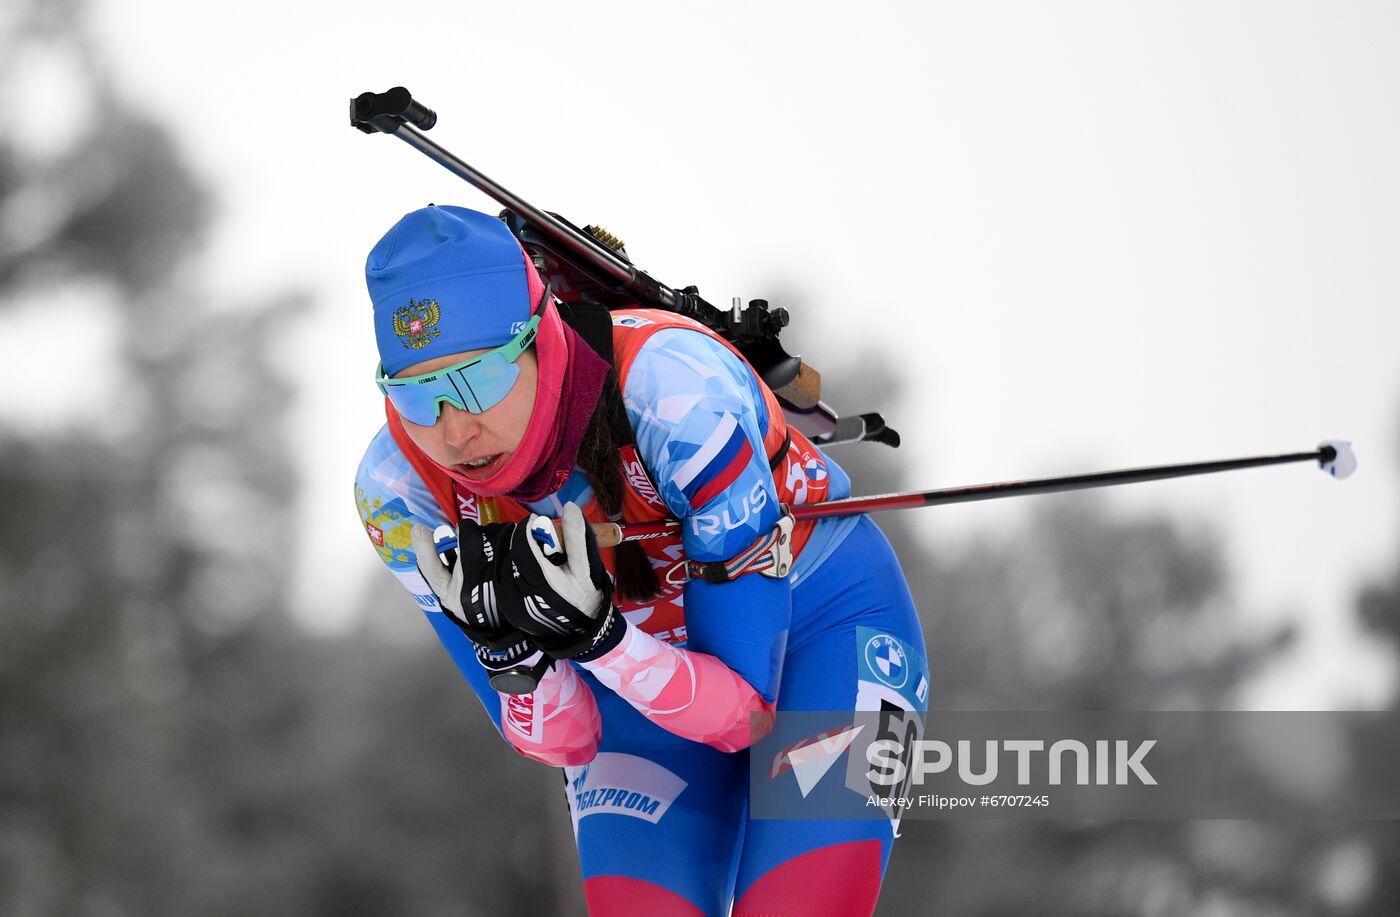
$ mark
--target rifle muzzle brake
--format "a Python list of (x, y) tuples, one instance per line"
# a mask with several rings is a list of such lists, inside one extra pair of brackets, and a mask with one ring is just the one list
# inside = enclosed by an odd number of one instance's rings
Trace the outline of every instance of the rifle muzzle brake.
[(382, 93), (365, 92), (350, 100), (350, 120), (352, 126), (366, 133), (382, 132), (393, 134), (405, 123), (424, 131), (431, 129), (436, 123), (437, 115), (433, 110), (413, 100), (407, 88), (399, 86)]

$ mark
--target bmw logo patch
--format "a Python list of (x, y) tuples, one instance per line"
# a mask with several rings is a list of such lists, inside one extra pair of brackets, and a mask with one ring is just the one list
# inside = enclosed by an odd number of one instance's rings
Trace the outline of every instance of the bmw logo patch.
[(868, 639), (864, 651), (865, 662), (877, 680), (892, 688), (898, 689), (903, 687), (909, 679), (909, 666), (905, 652), (898, 641), (889, 635), (880, 634)]

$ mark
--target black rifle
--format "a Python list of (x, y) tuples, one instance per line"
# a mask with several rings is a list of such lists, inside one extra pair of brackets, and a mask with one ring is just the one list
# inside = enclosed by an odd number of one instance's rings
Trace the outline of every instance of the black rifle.
[(840, 418), (821, 398), (821, 375), (796, 356), (787, 355), (777, 337), (790, 318), (783, 308), (770, 309), (766, 300), (751, 300), (745, 305), (736, 297), (730, 310), (722, 310), (703, 299), (694, 285), (676, 289), (663, 284), (632, 264), (620, 239), (595, 226), (578, 227), (558, 215), (538, 209), (424, 136), (437, 120), (435, 112), (413, 99), (404, 87), (396, 87), (384, 93), (365, 92), (350, 101), (350, 125), (366, 133), (393, 134), (506, 207), (501, 216), (563, 300), (596, 300), (611, 309), (638, 306), (662, 309), (688, 317), (715, 331), (736, 347), (778, 397), (790, 422), (819, 445), (873, 440), (896, 448), (901, 440), (877, 412)]

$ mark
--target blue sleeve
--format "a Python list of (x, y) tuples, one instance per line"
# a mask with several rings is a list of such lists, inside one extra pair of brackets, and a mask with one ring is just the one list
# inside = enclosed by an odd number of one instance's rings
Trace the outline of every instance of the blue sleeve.
[(430, 588), (418, 570), (410, 538), (411, 524), (416, 521), (433, 529), (451, 525), (417, 474), (401, 453), (386, 426), (373, 439), (357, 470), (355, 485), (355, 497), (361, 520), (372, 546), (393, 575), (405, 588), (425, 614), (448, 653), (477, 694), (498, 732), (501, 728), (499, 695), (490, 687), (487, 674), (476, 658), (471, 641), (443, 612)]
[[(636, 438), (638, 451), (670, 511), (681, 521), (686, 557), (700, 561), (729, 560), (775, 527), (781, 511), (762, 438), (769, 419), (758, 381), (748, 366), (720, 343), (697, 331), (669, 328), (652, 335), (639, 351), (625, 379), (624, 401)], [(714, 584), (691, 580), (684, 589), (687, 647), (714, 655), (746, 679), (767, 701), (775, 701), (791, 613), (789, 581), (750, 573), (730, 583)]]

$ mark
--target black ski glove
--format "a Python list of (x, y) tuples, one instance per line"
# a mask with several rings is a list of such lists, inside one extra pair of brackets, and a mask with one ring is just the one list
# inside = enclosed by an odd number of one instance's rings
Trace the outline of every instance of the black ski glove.
[(508, 550), (515, 524), (492, 524), (484, 527), (472, 520), (462, 520), (458, 526), (458, 549), (447, 565), (438, 556), (432, 531), (416, 522), (411, 529), (411, 540), (419, 569), (446, 614), (472, 641), (477, 658), (489, 673), (492, 688), (505, 693), (519, 694), (532, 692), (539, 679), (552, 663), (524, 633), (507, 622), (498, 611), (496, 584), (503, 575), (510, 584)]
[(596, 538), (577, 505), (568, 503), (562, 513), (562, 546), (551, 519), (535, 514), (527, 523), (517, 525), (510, 541), (510, 557), (515, 589), (498, 589), (498, 601), (507, 623), (528, 635), (533, 644), (555, 659), (595, 659), (615, 647), (625, 633), (626, 622), (612, 604), (612, 583), (602, 563)]

